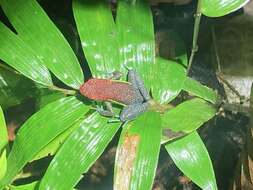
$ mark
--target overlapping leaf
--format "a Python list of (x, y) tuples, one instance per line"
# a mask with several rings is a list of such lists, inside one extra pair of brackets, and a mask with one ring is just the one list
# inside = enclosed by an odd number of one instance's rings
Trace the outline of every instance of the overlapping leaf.
[(223, 16), (239, 9), (245, 5), (246, 3), (250, 1), (251, 0), (199, 0), (200, 2), (200, 11), (205, 15), (211, 17), (218, 17)]
[(196, 98), (191, 100), (183, 102), (176, 107), (170, 110), (164, 114), (162, 116), (163, 139), (163, 142), (165, 142), (172, 139), (172, 136), (174, 139), (174, 135), (173, 133), (180, 135), (185, 135), (197, 129), (210, 119), (215, 116), (216, 112), (216, 111), (215, 107), (207, 102), (201, 99)]
[(26, 121), (19, 131), (17, 135), (11, 151), (8, 157), (8, 163), (7, 172), (4, 178), (0, 182), (0, 188), (1, 188), (10, 183), (13, 178), (21, 169), (28, 161), (32, 160), (35, 155), (45, 146), (51, 141), (68, 128), (85, 114), (89, 108), (89, 107), (85, 105), (74, 97), (67, 97), (56, 101), (46, 106)]
[(47, 86), (51, 86), (52, 84), (51, 77), (49, 72), (42, 62), (36, 55), (37, 55), (34, 50), (27, 45), (20, 37), (15, 34), (2, 23), (0, 21), (0, 34), (1, 32), (0, 39), (0, 59), (2, 60), (14, 68), (27, 77), (37, 82)]
[(102, 153), (117, 131), (119, 127), (119, 124), (109, 124), (107, 118), (102, 117), (97, 113), (93, 113), (81, 122), (77, 124), (78, 128), (71, 134), (56, 155), (47, 170), (46, 173), (41, 182), (40, 187), (41, 190), (48, 189), (55, 189), (68, 190), (72, 188), (76, 185), (80, 178), (83, 173), (87, 172), (90, 167)]
[(211, 89), (206, 86), (203, 85), (197, 81), (188, 77), (187, 77), (183, 85), (183, 89), (188, 92), (192, 95), (194, 95), (204, 99), (214, 104), (217, 103), (218, 99), (218, 95), (215, 91)]
[(117, 33), (116, 28), (110, 7), (106, 1), (94, 0), (96, 1), (84, 0), (73, 0), (73, 10), (82, 46), (87, 60), (90, 68), (92, 72), (93, 77), (102, 77), (107, 78), (115, 71), (120, 71), (120, 65), (118, 53), (119, 46), (118, 43), (118, 37)]
[(198, 134), (195, 132), (182, 138), (172, 142), (166, 144), (166, 149), (176, 165), (180, 170), (196, 184), (200, 187), (205, 190), (218, 190), (216, 183), (215, 177), (211, 161), (208, 153), (204, 144)]
[[(37, 59), (41, 60), (58, 78), (66, 84), (78, 90), (83, 81), (83, 74), (80, 66), (77, 59), (69, 45), (66, 40), (49, 18), (43, 10), (35, 0), (1, 0), (1, 6), (5, 13), (13, 25), (17, 32), (19, 37), (28, 45), (33, 49), (36, 50)], [(20, 43), (17, 39), (13, 39), (12, 43), (9, 42), (3, 45), (7, 45), (6, 49), (13, 52), (13, 56), (9, 53), (8, 58), (15, 56), (15, 54), (21, 54), (27, 51), (28, 48), (26, 47), (22, 50)], [(25, 60), (26, 57), (22, 57), (22, 60), (17, 60), (15, 63), (22, 61), (29, 65), (31, 67), (36, 70), (36, 61), (34, 59), (30, 60)], [(2, 34), (0, 38), (2, 46)], [(42, 72), (40, 76), (46, 75)]]
[(120, 60), (120, 64), (126, 66), (131, 69), (135, 69), (141, 76), (148, 88), (150, 88), (154, 78), (153, 76), (152, 69), (155, 63), (155, 44), (154, 37), (153, 20), (151, 11), (149, 6), (145, 0), (130, 1), (120, 0), (118, 3), (116, 22), (119, 38), (120, 50), (119, 48)]
[(135, 190), (147, 190), (151, 189), (154, 178), (159, 155), (161, 135), (161, 126), (160, 117), (158, 113), (154, 112), (146, 112), (134, 121), (124, 126), (117, 149), (115, 165), (114, 189)]
[(50, 155), (53, 156), (58, 150), (65, 141), (70, 134), (78, 127), (79, 122), (78, 122), (74, 124), (66, 130), (60, 134), (45, 146), (36, 154), (32, 160), (30, 160), (31, 162), (35, 160), (37, 160)]
[(0, 66), (0, 105), (1, 105), (3, 109), (20, 104), (21, 103), (27, 99), (31, 97), (35, 97), (37, 95), (35, 86), (33, 82), (25, 77), (12, 71), (2, 67)]

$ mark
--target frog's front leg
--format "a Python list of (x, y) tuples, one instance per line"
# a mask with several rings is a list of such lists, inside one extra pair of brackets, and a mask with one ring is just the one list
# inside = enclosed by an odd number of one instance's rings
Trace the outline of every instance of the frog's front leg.
[(139, 90), (144, 100), (147, 101), (151, 99), (151, 98), (147, 89), (146, 89), (143, 81), (139, 75), (135, 70), (129, 70), (128, 73), (128, 82), (130, 82), (135, 88)]
[(100, 115), (108, 117), (114, 117), (115, 115), (113, 111), (113, 110), (112, 106), (110, 102), (104, 102), (104, 103), (106, 107), (104, 110), (103, 106), (98, 106), (97, 104), (96, 111), (99, 112)]
[[(119, 117), (115, 115), (113, 109), (111, 102), (105, 101), (104, 103), (106, 107), (106, 109), (105, 109), (102, 107), (97, 106), (96, 110), (100, 113), (98, 114), (100, 114), (107, 117)], [(113, 75), (108, 79), (118, 80), (122, 77), (122, 73), (118, 71), (114, 71), (111, 75)]]
[(120, 114), (120, 120), (123, 122), (130, 120), (132, 120), (136, 118), (138, 116), (143, 113), (148, 109), (149, 105), (148, 101), (143, 103), (133, 104), (127, 106), (123, 108)]

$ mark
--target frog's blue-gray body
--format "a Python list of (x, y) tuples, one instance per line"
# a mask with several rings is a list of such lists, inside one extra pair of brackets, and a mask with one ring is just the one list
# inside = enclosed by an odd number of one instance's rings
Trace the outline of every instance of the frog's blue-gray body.
[(149, 93), (146, 89), (143, 82), (138, 74), (133, 70), (129, 70), (128, 75), (128, 80), (137, 91), (135, 97), (136, 95), (136, 100), (131, 104), (128, 105), (122, 109), (120, 116), (120, 120), (123, 121), (131, 120), (133, 119), (144, 112), (148, 109), (150, 97)]

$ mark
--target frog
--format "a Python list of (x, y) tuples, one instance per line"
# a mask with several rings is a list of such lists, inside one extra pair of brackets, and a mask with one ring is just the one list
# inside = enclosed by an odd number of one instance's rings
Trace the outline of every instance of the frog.
[(125, 81), (110, 79), (91, 78), (83, 84), (81, 86), (79, 90), (80, 94), (90, 99), (96, 101), (105, 102), (108, 108), (107, 110), (96, 109), (101, 114), (107, 116), (112, 116), (114, 115), (113, 111), (111, 107), (107, 102), (110, 102), (118, 104), (123, 105), (123, 108), (120, 113), (119, 118), (120, 121), (123, 122), (129, 121), (134, 119), (149, 109), (151, 97), (148, 90), (146, 88), (143, 81), (139, 75), (134, 69), (129, 69), (127, 75), (127, 81)]

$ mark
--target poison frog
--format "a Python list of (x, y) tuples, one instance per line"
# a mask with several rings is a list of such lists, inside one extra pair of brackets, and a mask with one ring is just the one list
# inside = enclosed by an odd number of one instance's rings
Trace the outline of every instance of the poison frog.
[[(149, 107), (149, 101), (151, 98), (147, 90), (144, 85), (144, 83), (138, 74), (135, 70), (129, 70), (127, 76), (127, 82), (122, 81), (118, 80), (106, 79), (91, 78), (80, 87), (80, 93), (88, 98), (93, 100), (98, 101), (112, 102), (124, 105), (125, 106), (122, 110), (120, 114), (119, 119), (123, 122), (130, 120), (132, 120), (138, 116), (146, 111)], [(109, 110), (110, 114), (113, 110)]]

